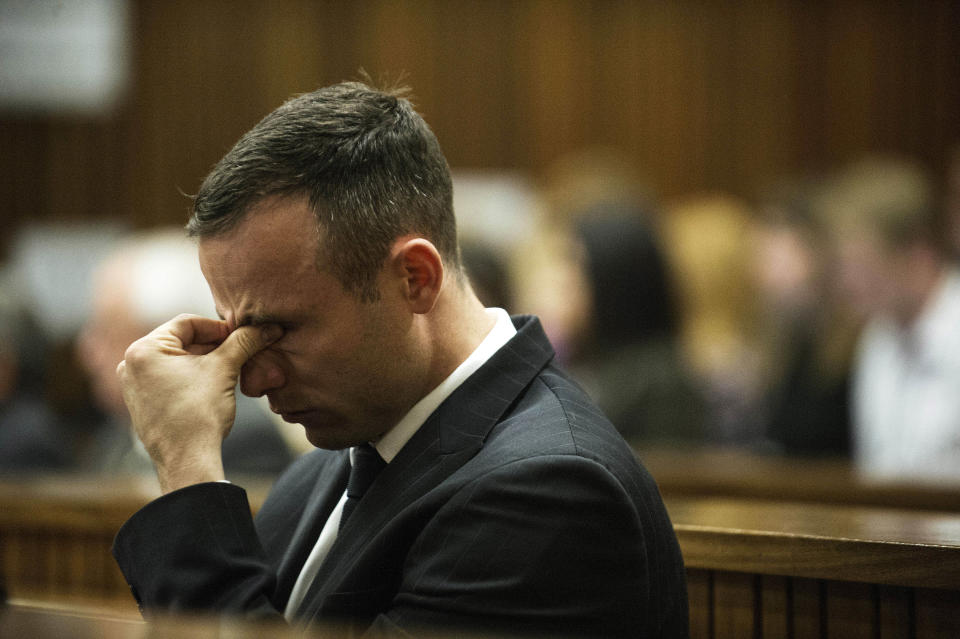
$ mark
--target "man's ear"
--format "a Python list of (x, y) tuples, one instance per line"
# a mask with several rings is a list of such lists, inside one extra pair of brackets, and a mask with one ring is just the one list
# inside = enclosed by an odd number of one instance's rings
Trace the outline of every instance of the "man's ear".
[(442, 259), (436, 247), (427, 239), (420, 237), (405, 237), (397, 240), (392, 247), (390, 261), (393, 274), (400, 279), (404, 297), (413, 312), (421, 314), (429, 312), (435, 305), (443, 283), (444, 275), (444, 267)]

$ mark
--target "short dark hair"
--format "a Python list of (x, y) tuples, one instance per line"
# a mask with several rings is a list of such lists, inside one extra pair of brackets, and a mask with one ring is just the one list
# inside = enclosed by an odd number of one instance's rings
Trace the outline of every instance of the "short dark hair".
[(320, 230), (319, 268), (328, 267), (345, 289), (370, 302), (377, 299), (376, 279), (394, 239), (408, 233), (420, 234), (432, 242), (455, 273), (461, 269), (453, 209), (450, 171), (434, 133), (412, 106), (403, 89), (380, 91), (360, 82), (345, 82), (292, 98), (260, 121), (219, 161), (202, 184), (194, 200), (193, 214), (187, 225), (188, 235), (204, 238), (224, 233), (238, 226), (255, 203), (270, 195), (307, 196)]

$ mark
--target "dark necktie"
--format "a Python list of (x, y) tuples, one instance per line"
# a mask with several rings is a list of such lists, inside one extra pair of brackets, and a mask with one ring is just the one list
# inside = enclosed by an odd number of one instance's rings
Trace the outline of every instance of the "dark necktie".
[(382, 459), (376, 449), (368, 444), (364, 444), (354, 448), (351, 470), (347, 486), (347, 499), (344, 504), (338, 530), (341, 530), (348, 518), (378, 474), (386, 466), (386, 462)]

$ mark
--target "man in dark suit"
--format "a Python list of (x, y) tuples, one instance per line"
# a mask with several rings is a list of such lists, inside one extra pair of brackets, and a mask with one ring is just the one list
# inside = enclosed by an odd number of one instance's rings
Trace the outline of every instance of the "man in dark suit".
[[(536, 319), (481, 306), (462, 270), (457, 245), (449, 170), (434, 135), (406, 99), (349, 82), (295, 98), (272, 113), (241, 139), (208, 176), (197, 195), (189, 231), (199, 238), (200, 260), (222, 321), (180, 315), (129, 347), (118, 371), (137, 432), (153, 459), (165, 495), (138, 512), (117, 535), (114, 553), (144, 610), (207, 610), (258, 617), (282, 615), (297, 625), (334, 621), (371, 636), (436, 628), (555, 636), (680, 637), (687, 635), (685, 576), (678, 545), (655, 484), (621, 438), (580, 389), (552, 364), (553, 352)], [(237, 378), (245, 395), (268, 395), (273, 411), (302, 426), (318, 450), (300, 459), (280, 478), (254, 522), (243, 489), (224, 482), (218, 445), (233, 422)]]

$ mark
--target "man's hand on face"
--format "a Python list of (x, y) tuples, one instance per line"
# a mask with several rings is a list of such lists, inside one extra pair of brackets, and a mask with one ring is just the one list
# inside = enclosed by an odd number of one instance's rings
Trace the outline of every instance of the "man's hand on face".
[(196, 316), (180, 315), (133, 343), (127, 350), (117, 370), (134, 429), (154, 462), (162, 491), (166, 493), (191, 484), (224, 479), (220, 446), (233, 425), (236, 411), (235, 390), (243, 363), (282, 335), (282, 329), (274, 325), (240, 327), (231, 332), (226, 322)]

